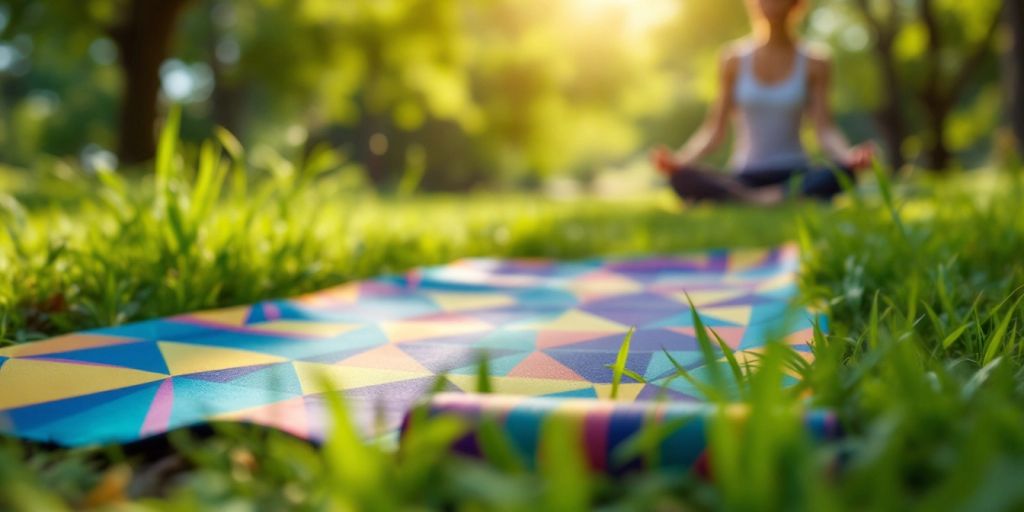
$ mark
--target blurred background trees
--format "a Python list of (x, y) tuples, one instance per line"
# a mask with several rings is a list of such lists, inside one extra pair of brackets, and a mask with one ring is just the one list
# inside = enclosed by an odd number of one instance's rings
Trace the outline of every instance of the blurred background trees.
[[(713, 92), (717, 48), (748, 30), (742, 0), (126, 0), (8, 0), (0, 5), (0, 161), (26, 168), (45, 158), (73, 157), (90, 169), (143, 162), (153, 153), (153, 135), (170, 103), (183, 104), (185, 138), (198, 141), (223, 125), (253, 149), (252, 158), (301, 157), (322, 144), (340, 150), (374, 182), (391, 185), (411, 176), (433, 189), (528, 185), (557, 174), (583, 178), (641, 157), (652, 143), (678, 144), (696, 127)], [(812, 40), (828, 44), (836, 60), (834, 101), (840, 122), (854, 140), (876, 137), (887, 147), (889, 160), (899, 166), (907, 162), (935, 169), (986, 164), (993, 154), (992, 133), (1000, 129), (1024, 131), (1020, 98), (1021, 8), (1015, 1), (984, 0), (811, 0), (803, 31)]]
[(917, 134), (913, 143), (922, 151), (923, 163), (931, 169), (944, 170), (949, 166), (953, 148), (964, 150), (976, 136), (972, 134), (952, 133), (959, 128), (950, 126), (950, 117), (957, 106), (969, 108), (972, 100), (984, 100), (977, 95), (987, 92), (978, 88), (996, 77), (991, 68), (995, 61), (993, 42), (1001, 20), (1001, 3), (995, 0), (972, 2), (944, 2), (940, 0), (916, 0), (912, 2), (873, 2), (869, 0), (853, 0), (854, 8), (868, 28), (872, 39), (871, 47), (884, 85), (876, 114), (881, 133), (888, 147), (890, 160), (898, 167), (903, 164), (907, 150), (904, 146), (912, 134)]
[(1005, 7), (1004, 12), (1008, 34), (1008, 51), (1004, 52), (1003, 66), (1004, 76), (1004, 88), (1011, 126), (1015, 136), (1018, 153), (1024, 153), (1024, 3), (1008, 1)]

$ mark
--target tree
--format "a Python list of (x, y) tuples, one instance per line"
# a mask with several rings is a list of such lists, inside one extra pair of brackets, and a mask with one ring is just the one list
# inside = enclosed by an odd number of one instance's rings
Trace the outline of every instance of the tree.
[(907, 129), (900, 94), (904, 90), (893, 48), (896, 35), (899, 29), (899, 15), (895, 5), (891, 5), (885, 17), (873, 15), (868, 0), (855, 0), (874, 36), (873, 50), (877, 58), (882, 77), (883, 98), (875, 114), (886, 149), (890, 164), (897, 169), (904, 165), (902, 145), (907, 136)]
[(157, 103), (160, 86), (160, 66), (168, 58), (171, 40), (179, 17), (190, 0), (131, 0), (125, 9), (125, 14), (120, 22), (109, 30), (118, 48), (124, 84), (121, 104), (118, 149), (120, 160), (127, 164), (137, 163), (150, 159), (155, 153), (155, 124), (157, 117)]
[[(81, 123), (85, 118), (90, 125), (98, 118), (114, 117), (112, 111), (118, 111), (116, 143), (123, 163), (136, 163), (150, 158), (154, 152), (154, 138), (160, 80), (159, 69), (169, 54), (171, 41), (179, 18), (191, 0), (97, 0), (86, 2), (75, 0), (52, 0), (48, 2), (34, 2), (30, 0), (10, 0), (0, 8), (9, 12), (10, 18), (0, 38), (29, 39), (31, 52), (22, 57), (31, 62), (30, 71), (18, 79), (23, 87), (56, 95), (62, 109), (60, 127), (52, 126), (51, 131), (80, 133), (80, 140), (70, 138), (50, 149), (66, 151), (69, 144), (77, 151), (85, 142), (99, 142), (96, 136), (86, 133)], [(99, 48), (112, 47), (110, 62), (98, 63), (93, 50), (98, 41)], [(113, 65), (119, 68), (120, 88), (116, 87), (116, 80), (109, 80)], [(107, 100), (117, 95), (121, 107), (112, 109)], [(96, 111), (101, 105), (105, 111), (101, 114)]]
[(1009, 121), (1015, 137), (1019, 154), (1024, 155), (1024, 4), (1017, 0), (1007, 0), (1004, 12), (1011, 39), (1004, 69), (1006, 76), (1006, 91), (1009, 108)]
[[(926, 166), (934, 170), (943, 170), (949, 166), (951, 155), (945, 136), (948, 120), (952, 111), (964, 97), (982, 65), (993, 55), (992, 43), (1000, 21), (1000, 4), (993, 2), (970, 3), (958, 10), (944, 2), (945, 8), (940, 14), (937, 0), (914, 0), (911, 11), (903, 7), (904, 3), (893, 0), (878, 2), (855, 0), (855, 4), (874, 37), (873, 50), (882, 73), (884, 98), (876, 114), (893, 165), (898, 168), (904, 161), (901, 148), (908, 135), (908, 109), (901, 95), (905, 90), (920, 104), (923, 114), (922, 129), (926, 146), (924, 153)], [(919, 31), (927, 43), (919, 58), (923, 69), (922, 79), (916, 83), (900, 70), (908, 66), (901, 62), (895, 44), (908, 31)], [(985, 8), (987, 4), (995, 4), (982, 14), (984, 21), (972, 25), (975, 33), (965, 28), (964, 17), (968, 8), (972, 15)], [(958, 63), (951, 71), (946, 64), (952, 55)]]

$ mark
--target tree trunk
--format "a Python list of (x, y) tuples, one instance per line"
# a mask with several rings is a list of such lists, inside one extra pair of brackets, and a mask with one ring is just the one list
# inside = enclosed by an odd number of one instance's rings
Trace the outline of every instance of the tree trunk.
[[(950, 153), (944, 138), (945, 126), (950, 108), (943, 99), (941, 59), (942, 55), (942, 42), (940, 38), (940, 31), (932, 0), (918, 0), (918, 10), (921, 21), (927, 33), (928, 42), (924, 56), (926, 65), (925, 84), (919, 94), (927, 124), (925, 129), (926, 137), (925, 166), (933, 172), (942, 172), (948, 168)], [(951, 92), (952, 96), (957, 92)], [(954, 97), (951, 103), (956, 101)]]
[[(991, 44), (997, 31), (1000, 13), (996, 11), (983, 38), (968, 55), (957, 73), (948, 79), (942, 75), (942, 44), (940, 28), (934, 9), (934, 0), (916, 0), (917, 12), (928, 36), (928, 44), (924, 57), (926, 64), (925, 86), (922, 90), (913, 92), (914, 99), (918, 100), (926, 111), (925, 116), (928, 126), (924, 128), (928, 137), (925, 155), (926, 164), (933, 170), (944, 170), (950, 163), (952, 155), (944, 139), (945, 126), (950, 113), (975, 77), (976, 71), (986, 60), (990, 53)], [(875, 37), (874, 49), (882, 71), (885, 100), (876, 115), (894, 167), (899, 168), (904, 162), (900, 148), (907, 135), (906, 120), (903, 114), (904, 101), (909, 98), (901, 97), (902, 86), (898, 66), (893, 53), (893, 45), (901, 23), (895, 0), (891, 0), (887, 20), (874, 16), (869, 0), (856, 0), (855, 5), (860, 11)], [(1016, 11), (1021, 11), (1020, 0), (1008, 0), (1007, 5), (1012, 5)]]
[[(926, 56), (928, 68), (925, 87), (921, 94), (921, 101), (927, 110), (926, 117), (929, 123), (928, 130), (930, 137), (928, 150), (926, 154), (927, 162), (931, 170), (941, 172), (947, 169), (952, 159), (952, 154), (944, 138), (945, 127), (950, 114), (967, 91), (970, 84), (975, 81), (978, 70), (989, 59), (993, 42), (997, 33), (1005, 6), (1001, 6), (994, 12), (984, 35), (967, 54), (958, 70), (950, 76), (942, 72), (943, 59), (940, 26), (935, 14), (932, 0), (920, 0), (919, 7), (920, 16), (927, 32), (929, 41)], [(1020, 0), (1012, 0), (1009, 4), (1015, 4)]]
[(241, 139), (244, 138), (242, 117), (246, 94), (246, 90), (234, 84), (231, 84), (223, 72), (222, 66), (215, 63), (212, 67), (215, 84), (211, 99), (213, 121), (218, 125), (223, 127)]
[(157, 116), (157, 102), (160, 84), (159, 68), (168, 56), (170, 43), (177, 20), (189, 0), (132, 0), (126, 10), (126, 14), (121, 24), (111, 30), (111, 34), (118, 47), (123, 76), (123, 88), (120, 117), (118, 153), (122, 164), (134, 164), (151, 159), (155, 153), (155, 124)]
[(901, 169), (906, 162), (902, 152), (902, 146), (907, 137), (905, 123), (898, 96), (900, 89), (890, 89), (889, 97), (875, 115), (883, 141), (885, 147), (887, 160), (894, 171)]
[(214, 19), (215, 4), (210, 2), (206, 13), (209, 20), (209, 31), (207, 37), (207, 47), (209, 63), (213, 76), (214, 88), (211, 96), (212, 116), (214, 123), (226, 129), (239, 138), (243, 138), (242, 127), (242, 116), (245, 99), (243, 87), (229, 76), (229, 71), (217, 56), (217, 47), (223, 36), (223, 32)]
[(901, 107), (902, 103), (900, 96), (902, 88), (892, 47), (892, 39), (886, 35), (878, 34), (875, 47), (875, 51), (880, 63), (885, 97), (881, 106), (875, 115), (887, 151), (886, 155), (893, 170), (899, 170), (905, 163), (902, 151), (902, 145), (907, 136), (904, 115)]
[(928, 170), (941, 173), (948, 170), (952, 156), (944, 137), (946, 125), (950, 110), (947, 105), (939, 103), (925, 102), (926, 117), (928, 125), (926, 130), (928, 145), (925, 155), (925, 160)]
[(1024, 5), (1018, 0), (1006, 0), (1004, 12), (1006, 23), (1010, 31), (1011, 41), (1006, 69), (1009, 121), (1015, 137), (1019, 155), (1024, 156)]
[(900, 96), (903, 89), (893, 51), (895, 36), (899, 27), (899, 22), (895, 0), (891, 0), (890, 10), (886, 19), (878, 17), (873, 13), (869, 0), (855, 0), (854, 5), (858, 8), (874, 37), (875, 43), (872, 48), (878, 60), (882, 75), (882, 86), (884, 99), (874, 114), (885, 148), (887, 158), (893, 170), (899, 170), (905, 162), (902, 152), (902, 146), (907, 134), (906, 122), (902, 108), (903, 102)]

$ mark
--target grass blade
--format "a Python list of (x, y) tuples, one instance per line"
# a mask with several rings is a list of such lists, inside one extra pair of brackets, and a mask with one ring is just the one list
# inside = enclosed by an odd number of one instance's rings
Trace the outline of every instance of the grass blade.
[(675, 369), (677, 373), (676, 375), (683, 378), (703, 395), (712, 401), (720, 401), (722, 396), (719, 390), (695, 378), (679, 363), (671, 355), (667, 350), (663, 349), (663, 352)]
[(489, 394), (493, 392), (493, 386), (489, 370), (489, 363), (487, 353), (481, 352), (478, 362), (477, 369), (477, 392), (483, 394)]
[(941, 344), (943, 349), (947, 349), (960, 338), (963, 333), (972, 325), (972, 322), (967, 322), (955, 330), (944, 338)]
[(717, 332), (712, 327), (708, 328), (716, 340), (726, 359), (731, 370), (737, 388), (740, 388), (744, 380), (744, 372), (737, 360), (731, 347), (727, 345)]
[(635, 330), (632, 326), (625, 336), (619, 350), (615, 361), (612, 368), (613, 377), (610, 397), (613, 401), (617, 399), (619, 387), (625, 370), (630, 350), (630, 343)]
[(988, 341), (983, 360), (983, 365), (987, 365), (993, 361), (998, 354), (1001, 347), (1010, 323), (1022, 299), (1024, 299), (1024, 294), (1016, 300), (1003, 317), (993, 335)]
[(725, 392), (727, 388), (725, 379), (718, 364), (719, 357), (715, 352), (715, 347), (708, 336), (706, 328), (698, 313), (696, 308), (688, 294), (686, 294), (687, 301), (690, 307), (692, 321), (694, 325), (696, 336), (708, 373), (711, 386), (720, 391), (720, 396), (725, 396)]

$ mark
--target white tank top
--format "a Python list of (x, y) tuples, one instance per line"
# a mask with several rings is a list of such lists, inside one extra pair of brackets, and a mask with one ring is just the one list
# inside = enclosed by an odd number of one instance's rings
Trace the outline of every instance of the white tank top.
[(735, 172), (755, 172), (762, 170), (804, 167), (809, 162), (800, 139), (800, 125), (807, 99), (807, 59), (801, 48), (797, 47), (795, 61), (791, 75), (780, 82), (769, 84), (762, 84), (754, 74), (753, 63), (754, 46), (750, 45), (740, 56), (739, 70), (733, 92), (736, 109), (736, 136), (730, 166)]

